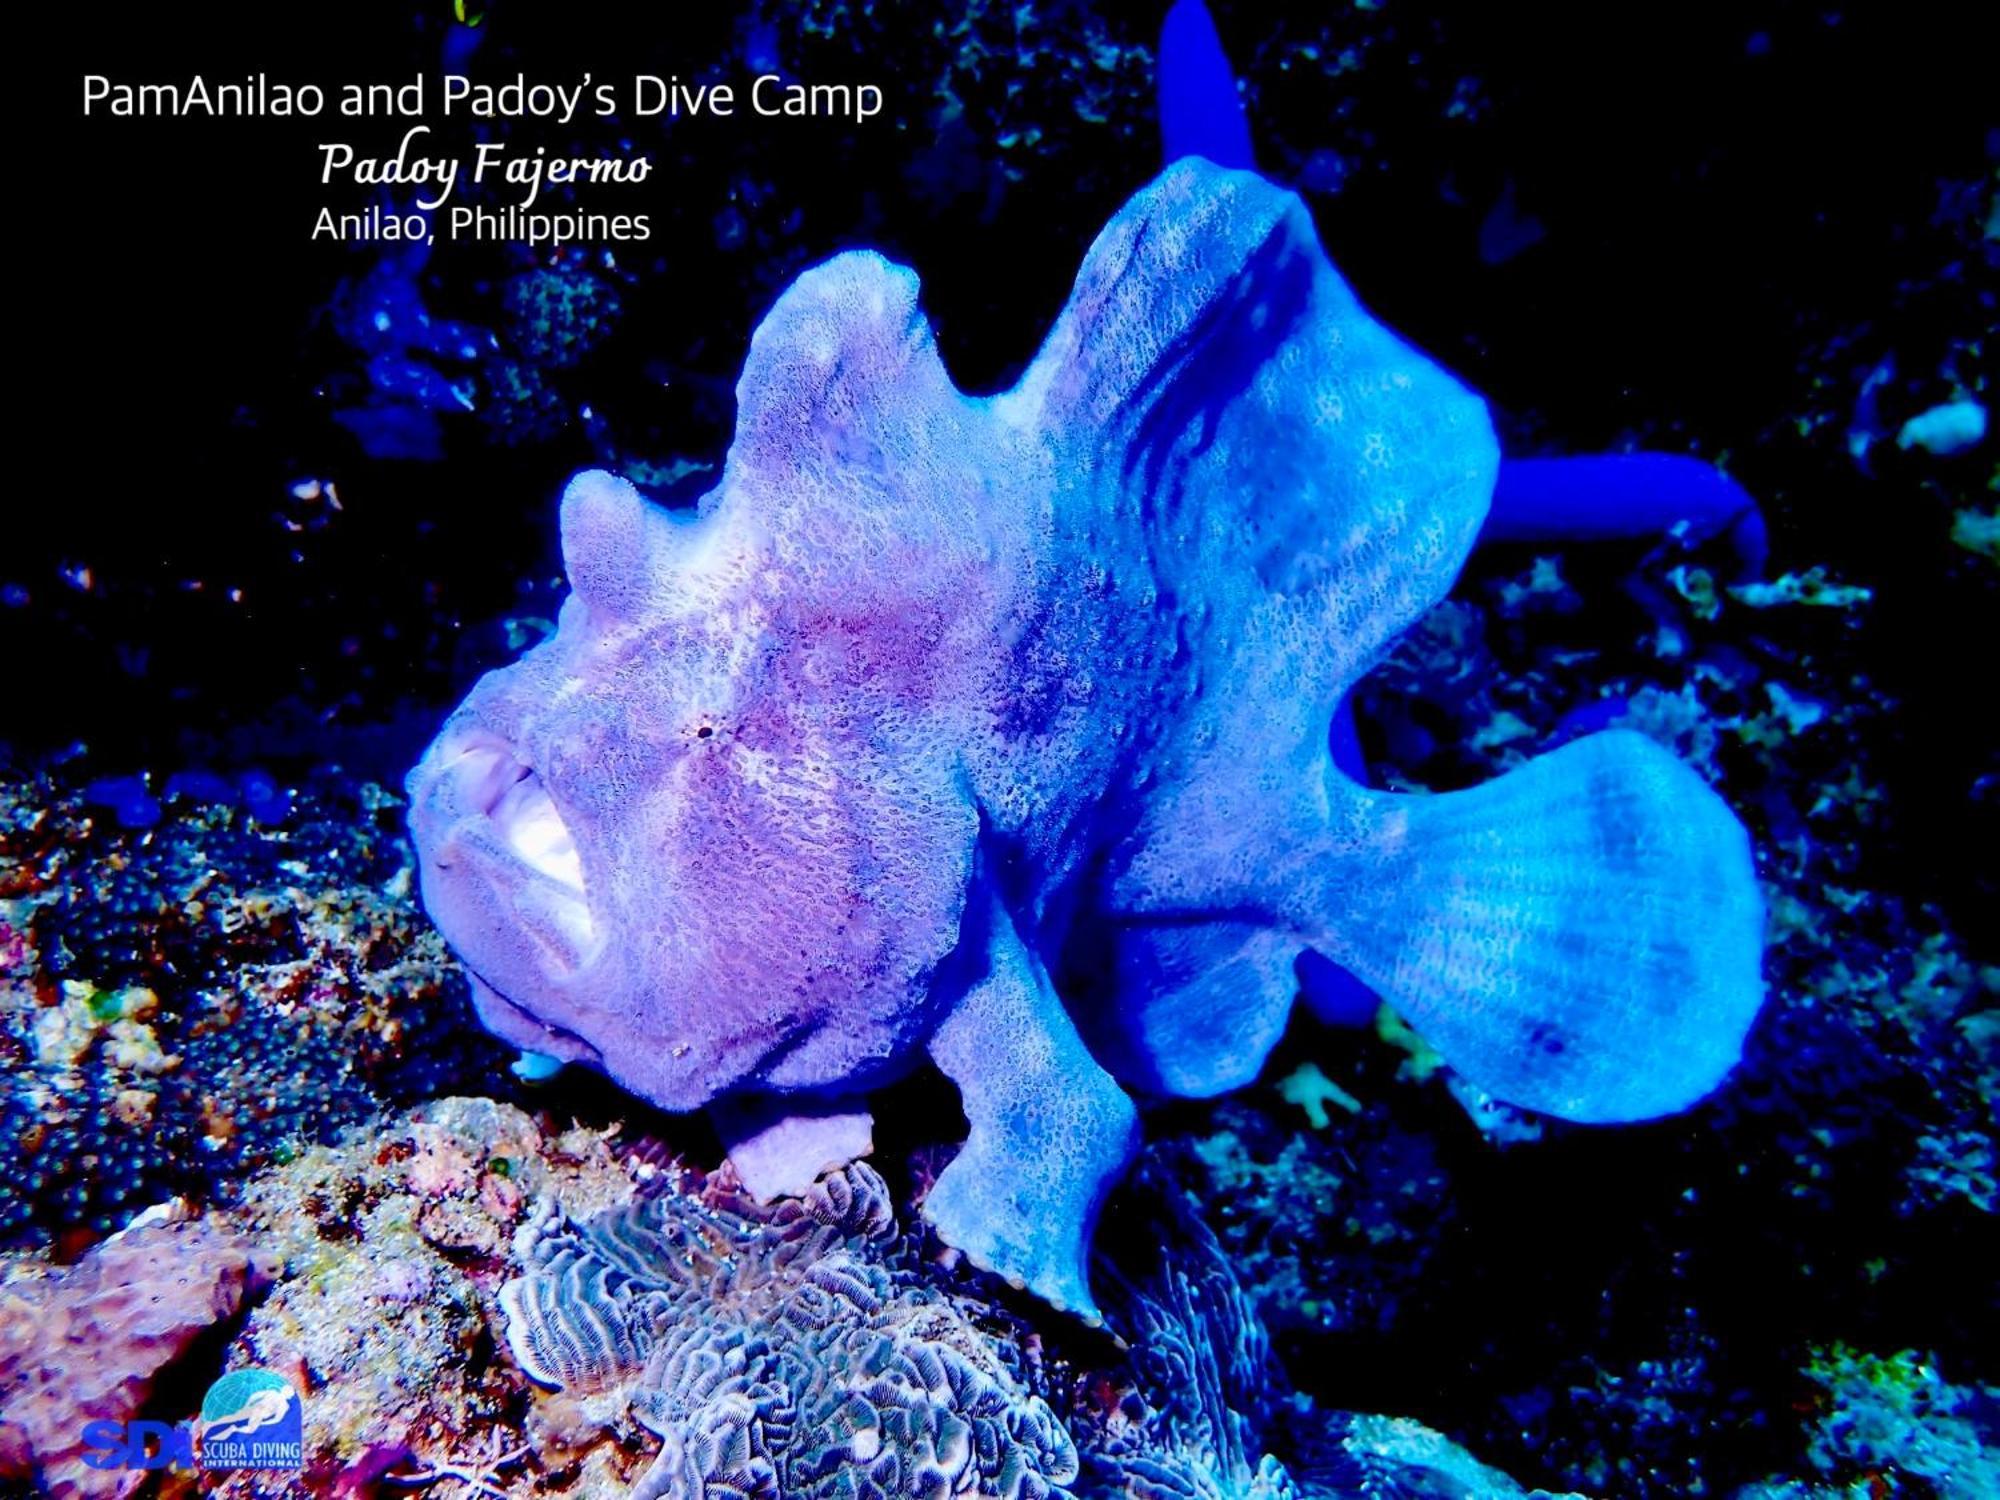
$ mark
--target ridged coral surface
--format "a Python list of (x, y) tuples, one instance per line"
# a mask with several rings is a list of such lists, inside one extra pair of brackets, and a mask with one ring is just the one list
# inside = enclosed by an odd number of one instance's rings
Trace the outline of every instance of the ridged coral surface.
[(622, 1387), (635, 1417), (662, 1440), (660, 1453), (635, 1494), (688, 1500), (720, 1493), (809, 1497), (1048, 1496), (1077, 1476), (1077, 1454), (1045, 1400), (1027, 1391), (951, 1299), (885, 1262), (878, 1247), (896, 1233), (887, 1189), (871, 1168), (857, 1163), (758, 1220), (672, 1191), (575, 1225), (547, 1212), (524, 1230), (516, 1251), (530, 1268), (502, 1290), (508, 1341), (524, 1368), (544, 1384), (588, 1392)]

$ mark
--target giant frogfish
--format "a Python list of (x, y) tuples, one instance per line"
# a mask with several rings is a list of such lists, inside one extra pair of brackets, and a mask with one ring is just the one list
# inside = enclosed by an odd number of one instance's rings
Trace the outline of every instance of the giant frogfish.
[(866, 1095), (930, 1060), (956, 1084), (970, 1131), (923, 1205), (939, 1237), (972, 1260), (1087, 1318), (1096, 1315), (1084, 1267), (1097, 1211), (1136, 1146), (1129, 1094), (1209, 1096), (1252, 1080), (1285, 1026), (1309, 952), (1377, 991), (1470, 1082), (1501, 1100), (1576, 1121), (1630, 1121), (1687, 1108), (1734, 1064), (1760, 1004), (1761, 904), (1746, 830), (1697, 774), (1637, 733), (1590, 734), (1473, 789), (1421, 796), (1372, 790), (1338, 771), (1327, 750), (1333, 706), (1408, 625), (1446, 593), (1480, 530), (1496, 480), (1497, 444), (1484, 402), (1369, 316), (1327, 260), (1301, 201), (1258, 177), (1188, 158), (1133, 197), (1096, 239), (1048, 340), (1012, 390), (968, 397), (946, 375), (911, 272), (869, 252), (844, 253), (797, 278), (753, 335), (738, 391), (738, 425), (719, 484), (689, 511), (661, 507), (605, 471), (576, 476), (559, 508), (569, 594), (553, 637), (477, 683), (408, 779), (427, 910), (467, 965), (483, 1022), (522, 1049), (591, 1066), (668, 1111), (711, 1108), (746, 1184), (763, 1196), (797, 1190), (870, 1147)]

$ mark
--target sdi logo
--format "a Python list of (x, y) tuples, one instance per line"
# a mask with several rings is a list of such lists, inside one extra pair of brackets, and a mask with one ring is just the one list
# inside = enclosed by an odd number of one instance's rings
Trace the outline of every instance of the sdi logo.
[(173, 1424), (149, 1420), (127, 1422), (93, 1421), (83, 1427), (84, 1464), (98, 1470), (154, 1470), (178, 1467), (208, 1470), (298, 1470), (303, 1467), (302, 1402), (288, 1380), (268, 1370), (248, 1368), (227, 1373), (206, 1392), (198, 1422)]

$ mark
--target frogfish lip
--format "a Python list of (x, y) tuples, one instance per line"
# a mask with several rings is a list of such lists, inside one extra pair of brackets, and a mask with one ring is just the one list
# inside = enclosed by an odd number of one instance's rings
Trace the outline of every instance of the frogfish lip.
[(436, 747), (426, 782), (414, 800), (417, 826), (435, 831), (433, 864), (446, 875), (486, 880), (538, 943), (553, 978), (564, 978), (588, 962), (601, 947), (589, 900), (581, 853), (569, 825), (540, 774), (504, 737), (473, 730)]

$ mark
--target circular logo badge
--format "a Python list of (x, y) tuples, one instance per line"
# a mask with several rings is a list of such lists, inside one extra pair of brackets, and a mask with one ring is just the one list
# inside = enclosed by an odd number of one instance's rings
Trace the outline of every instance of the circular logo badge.
[(202, 1468), (207, 1469), (297, 1469), (302, 1467), (302, 1409), (300, 1399), (289, 1381), (274, 1372), (254, 1367), (230, 1371), (210, 1387), (202, 1403), (199, 1430)]

